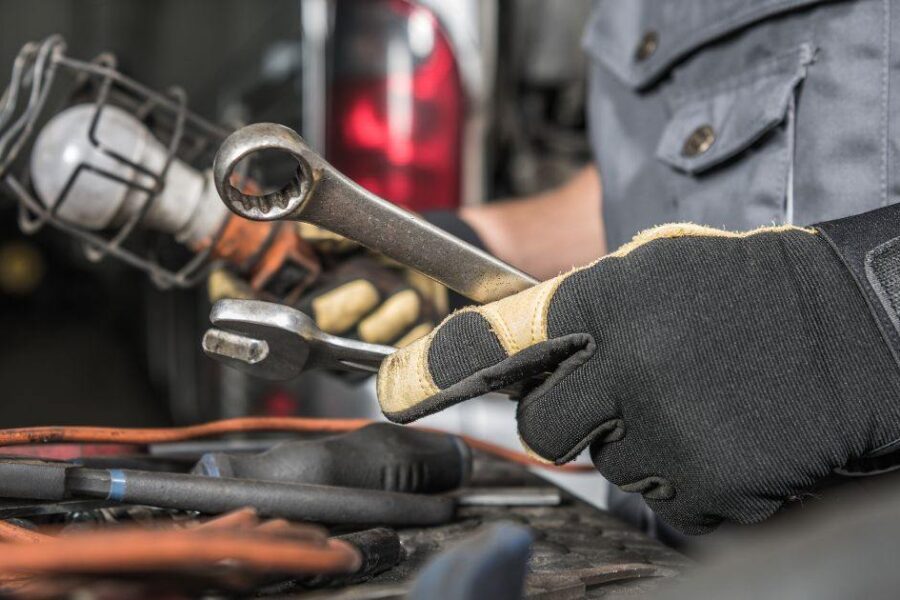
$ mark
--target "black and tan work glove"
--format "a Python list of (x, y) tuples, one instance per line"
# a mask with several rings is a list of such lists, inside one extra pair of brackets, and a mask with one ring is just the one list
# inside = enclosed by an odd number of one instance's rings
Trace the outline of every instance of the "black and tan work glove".
[(726, 521), (746, 523), (762, 520), (786, 502), (852, 459), (900, 439), (900, 374), (888, 336), (897, 341), (896, 306), (900, 306), (900, 245), (877, 261), (864, 258), (900, 231), (900, 216), (893, 210), (809, 228), (778, 227), (737, 234), (691, 225), (669, 225), (646, 231), (608, 257), (503, 300), (453, 314), (428, 336), (397, 352), (382, 365), (377, 386), (382, 411), (393, 421), (406, 423), (475, 396), (539, 375), (549, 374), (518, 401), (518, 433), (528, 450), (549, 461), (565, 463), (587, 447), (599, 472), (626, 491), (639, 492), (662, 518), (686, 533), (703, 533)]
[(300, 235), (316, 248), (322, 257), (324, 268), (318, 284), (296, 304), (299, 308), (314, 318), (318, 326), (325, 332), (357, 338), (365, 342), (403, 346), (427, 334), (448, 312), (448, 297), (446, 288), (406, 267), (369, 251), (338, 235), (306, 223), (299, 223)]
[[(325, 332), (359, 339), (366, 342), (402, 346), (428, 333), (448, 312), (448, 295), (445, 287), (403, 266), (368, 251), (345, 238), (302, 222), (298, 227), (301, 237), (314, 247), (322, 263), (322, 270), (317, 281), (299, 298), (288, 302), (314, 318), (318, 326)], [(207, 288), (211, 302), (225, 298), (261, 298), (251, 287), (225, 269), (212, 272)], [(277, 301), (284, 300), (277, 298), (262, 298)]]

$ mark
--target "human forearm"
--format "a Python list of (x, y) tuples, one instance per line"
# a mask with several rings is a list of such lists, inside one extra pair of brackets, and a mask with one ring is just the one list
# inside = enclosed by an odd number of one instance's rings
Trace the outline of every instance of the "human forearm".
[(462, 208), (460, 215), (477, 233), (487, 248), (498, 257), (541, 279), (549, 278), (574, 266), (585, 264), (602, 255), (606, 250), (601, 216), (602, 188), (596, 167), (592, 165), (581, 170), (571, 179), (560, 187), (525, 199), (504, 201), (484, 205)]

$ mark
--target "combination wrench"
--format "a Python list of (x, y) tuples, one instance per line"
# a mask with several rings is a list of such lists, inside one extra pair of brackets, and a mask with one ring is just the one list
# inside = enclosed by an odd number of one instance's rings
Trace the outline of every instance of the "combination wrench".
[[(367, 191), (342, 174), (309, 147), (297, 133), (285, 126), (268, 123), (258, 123), (238, 129), (224, 141), (215, 158), (213, 169), (217, 191), (228, 207), (238, 215), (253, 220), (290, 220), (307, 222), (341, 235), (419, 272), (478, 303), (495, 301), (535, 285), (535, 279), (485, 252), (449, 234), (409, 212)], [(245, 194), (231, 184), (231, 176), (240, 163), (250, 156), (266, 150), (276, 150), (290, 155), (298, 164), (295, 177), (279, 191), (257, 196)]]
[[(294, 220), (310, 223), (343, 236), (419, 272), (480, 304), (498, 300), (537, 284), (536, 280), (493, 256), (449, 234), (409, 212), (363, 189), (324, 160), (294, 131), (278, 124), (258, 123), (237, 130), (225, 140), (216, 155), (213, 166), (214, 180), (221, 199), (235, 214), (253, 220)], [(213, 327), (204, 334), (203, 347), (207, 354), (238, 369), (269, 379), (291, 379), (309, 367), (376, 372), (384, 359), (396, 348), (348, 339), (322, 332), (310, 317), (291, 307), (251, 300), (221, 300), (212, 308), (211, 319)], [(290, 155), (297, 163), (296, 175), (282, 189), (263, 195), (247, 195), (231, 184), (233, 173), (244, 160), (260, 152), (276, 150)]]

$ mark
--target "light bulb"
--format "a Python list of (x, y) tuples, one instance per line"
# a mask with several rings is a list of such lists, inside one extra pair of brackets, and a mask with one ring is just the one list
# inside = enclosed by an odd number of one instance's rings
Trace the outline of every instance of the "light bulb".
[[(130, 164), (139, 165), (151, 174), (161, 172), (168, 154), (166, 147), (134, 116), (115, 106), (104, 106), (100, 112), (94, 136), (100, 147), (90, 140), (90, 130), (97, 108), (91, 104), (80, 104), (66, 109), (53, 117), (37, 136), (31, 156), (31, 178), (40, 201), (60, 219), (89, 230), (101, 230), (122, 225), (141, 210), (147, 200), (147, 192), (133, 186), (153, 188), (155, 179)], [(210, 169), (199, 171), (174, 157), (169, 166), (162, 187), (137, 226), (168, 233), (197, 252), (209, 250), (211, 258), (224, 260), (241, 271), (255, 290), (275, 290), (279, 297), (296, 298), (319, 276), (319, 262), (312, 247), (301, 239), (294, 228), (278, 227), (278, 223), (249, 221), (232, 215), (218, 196)], [(67, 183), (82, 165), (70, 188), (66, 190)], [(108, 151), (128, 160), (124, 162), (109, 155)]]
[[(139, 210), (147, 199), (147, 193), (130, 186), (126, 182), (149, 188), (154, 186), (154, 178), (114, 158), (92, 143), (89, 136), (91, 124), (98, 108), (93, 104), (82, 104), (70, 107), (54, 116), (37, 136), (31, 156), (31, 174), (36, 193), (47, 208), (54, 208), (73, 173), (82, 165), (109, 173), (123, 181), (85, 168), (79, 173), (57, 209), (56, 215), (63, 220), (90, 230), (99, 230), (122, 225)], [(141, 221), (141, 226), (173, 234), (180, 241), (194, 247), (207, 243), (217, 232), (228, 215), (227, 209), (218, 197), (210, 170), (199, 171), (174, 157), (169, 167), (163, 186)], [(159, 173), (164, 165), (168, 152), (161, 142), (134, 116), (116, 106), (106, 105), (99, 114), (95, 137), (101, 146), (153, 173)]]

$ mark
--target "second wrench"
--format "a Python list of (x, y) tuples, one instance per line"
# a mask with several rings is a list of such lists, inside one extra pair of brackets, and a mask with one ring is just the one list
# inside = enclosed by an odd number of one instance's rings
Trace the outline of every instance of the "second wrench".
[[(203, 348), (206, 354), (232, 367), (258, 377), (274, 380), (286, 380), (296, 377), (305, 370), (319, 368), (376, 373), (384, 359), (397, 350), (393, 347), (368, 343), (332, 335), (320, 330), (313, 319), (293, 307), (256, 300), (222, 299), (213, 306), (210, 317), (213, 326), (203, 336)], [(520, 390), (515, 387), (497, 391), (502, 394), (517, 395)]]
[(206, 354), (228, 365), (258, 377), (273, 380), (289, 380), (309, 369), (321, 368), (375, 373), (384, 359), (395, 351), (394, 347), (363, 342), (324, 333), (311, 317), (292, 307), (256, 300), (223, 299), (216, 302), (211, 311), (210, 320), (213, 325), (203, 336), (202, 346)]

